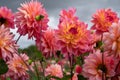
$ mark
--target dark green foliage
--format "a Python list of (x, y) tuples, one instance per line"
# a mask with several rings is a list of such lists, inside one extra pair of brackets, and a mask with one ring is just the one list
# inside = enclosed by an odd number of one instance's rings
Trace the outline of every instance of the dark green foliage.
[(81, 75), (78, 75), (78, 80), (88, 80)]
[(0, 75), (4, 74), (8, 71), (8, 67), (6, 63), (3, 59), (0, 59)]
[(66, 75), (60, 80), (69, 80), (71, 77), (71, 75)]
[(21, 52), (25, 53), (29, 56), (32, 61), (39, 60), (44, 60), (44, 58), (42, 54), (37, 48), (35, 45), (30, 45), (32, 46), (27, 47), (29, 48), (19, 49), (19, 52)]
[(100, 48), (103, 44), (103, 42), (101, 41), (97, 41), (96, 44), (96, 48)]

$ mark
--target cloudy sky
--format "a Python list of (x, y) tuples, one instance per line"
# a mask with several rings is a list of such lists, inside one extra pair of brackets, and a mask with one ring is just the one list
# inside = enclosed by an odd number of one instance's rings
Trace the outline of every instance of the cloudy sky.
[[(113, 11), (117, 12), (119, 17), (120, 13), (120, 0), (40, 0), (38, 1), (43, 2), (41, 3), (45, 5), (44, 6), (49, 16), (50, 22), (49, 21), (49, 26), (53, 28), (57, 28), (56, 27), (58, 23), (59, 16), (59, 12), (63, 9), (68, 9), (72, 7), (76, 8), (77, 9), (77, 13), (76, 14), (79, 18), (81, 20), (88, 24), (89, 28), (92, 24), (90, 22), (92, 14), (94, 14), (95, 13), (97, 9), (105, 8), (109, 8), (113, 9)], [(20, 3), (24, 3), (26, 1), (31, 1), (29, 0), (0, 0), (0, 6), (6, 6), (10, 8), (11, 10), (12, 8), (12, 11), (16, 12), (18, 7), (20, 7)], [(21, 38), (20, 39), (18, 43), (22, 49), (23, 48), (26, 47), (32, 44), (34, 44), (34, 40), (27, 40), (27, 36), (25, 36)], [(16, 30), (12, 30), (16, 35)], [(16, 40), (18, 36), (18, 33), (15, 37)]]

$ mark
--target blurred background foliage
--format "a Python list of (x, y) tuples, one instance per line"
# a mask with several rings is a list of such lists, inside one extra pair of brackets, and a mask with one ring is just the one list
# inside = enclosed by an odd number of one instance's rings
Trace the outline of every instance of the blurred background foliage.
[(42, 54), (37, 48), (35, 45), (31, 45), (26, 48), (19, 48), (18, 51), (20, 53), (25, 53), (29, 56), (31, 60), (42, 59), (43, 58)]

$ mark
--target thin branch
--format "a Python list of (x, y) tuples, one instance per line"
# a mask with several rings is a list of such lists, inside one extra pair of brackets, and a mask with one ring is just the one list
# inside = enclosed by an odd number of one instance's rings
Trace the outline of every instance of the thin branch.
[(17, 43), (21, 37), (21, 35), (19, 35), (19, 36), (15, 43), (17, 44)]
[(72, 80), (73, 71), (72, 70), (72, 58), (71, 58), (69, 53), (68, 52), (68, 57), (70, 64), (70, 68), (71, 80)]

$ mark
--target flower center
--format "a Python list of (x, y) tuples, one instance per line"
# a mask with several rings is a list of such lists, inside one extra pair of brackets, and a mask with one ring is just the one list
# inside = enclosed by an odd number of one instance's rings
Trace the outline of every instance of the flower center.
[(6, 24), (6, 19), (2, 17), (0, 19), (0, 25), (4, 24), (5, 22)]
[(107, 73), (107, 69), (105, 65), (101, 64), (100, 64), (97, 69), (100, 69), (102, 72)]
[(0, 47), (3, 47), (4, 45), (4, 41), (2, 40), (0, 40)]
[(77, 28), (70, 28), (69, 32), (74, 35), (78, 33)]

